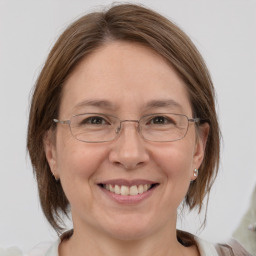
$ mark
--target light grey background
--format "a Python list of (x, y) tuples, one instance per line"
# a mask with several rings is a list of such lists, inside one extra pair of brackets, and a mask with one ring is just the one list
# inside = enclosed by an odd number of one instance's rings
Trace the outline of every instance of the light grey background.
[[(200, 218), (195, 214), (191, 214), (179, 221), (179, 226), (193, 232), (210, 241), (220, 241), (230, 236), (241, 218), (247, 207), (253, 187), (256, 181), (256, 99), (256, 49), (256, 1), (250, 0), (151, 0), (141, 0), (140, 2), (167, 16), (187, 32), (202, 53), (210, 69), (217, 92), (219, 117), (223, 136), (220, 173), (212, 192), (209, 205), (207, 226), (203, 232), (199, 233), (198, 229)], [(79, 0), (72, 1), (64, 0), (0, 0), (0, 132), (0, 243), (3, 247), (14, 245), (26, 250), (42, 241), (55, 239), (56, 236), (43, 217), (38, 200), (38, 195), (29, 160), (26, 150), (26, 132), (29, 107), (29, 101), (31, 89), (40, 71), (48, 53), (58, 36), (69, 23), (86, 12), (91, 11), (112, 1), (100, 1)]]

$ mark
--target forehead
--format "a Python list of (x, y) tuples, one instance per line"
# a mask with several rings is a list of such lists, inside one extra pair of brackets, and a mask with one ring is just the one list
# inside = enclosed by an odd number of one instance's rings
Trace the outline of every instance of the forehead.
[(140, 111), (146, 111), (146, 108), (157, 108), (172, 107), (175, 111), (190, 115), (191, 111), (185, 84), (172, 67), (167, 61), (153, 50), (137, 43), (114, 41), (103, 45), (90, 55), (83, 59), (71, 74), (64, 85), (60, 109), (60, 113), (65, 116), (90, 111), (94, 108), (101, 110), (110, 110), (115, 111), (136, 113)]

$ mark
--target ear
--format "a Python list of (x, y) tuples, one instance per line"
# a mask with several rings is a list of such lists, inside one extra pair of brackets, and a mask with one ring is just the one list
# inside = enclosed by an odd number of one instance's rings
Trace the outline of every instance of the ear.
[(44, 149), (47, 161), (51, 170), (52, 174), (55, 178), (57, 181), (59, 178), (57, 162), (56, 146), (55, 141), (55, 135), (53, 131), (51, 130), (49, 130), (45, 133), (43, 141), (44, 145)]
[(191, 170), (192, 176), (191, 180), (194, 180), (198, 177), (194, 176), (194, 169), (199, 169), (200, 166), (204, 158), (205, 153), (205, 149), (207, 141), (208, 135), (209, 135), (210, 127), (208, 123), (202, 123), (197, 129), (197, 136), (193, 158), (193, 170)]

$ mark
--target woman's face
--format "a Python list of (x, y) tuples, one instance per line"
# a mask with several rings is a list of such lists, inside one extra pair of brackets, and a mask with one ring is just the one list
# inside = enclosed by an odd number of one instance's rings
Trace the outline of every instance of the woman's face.
[[(191, 180), (195, 179), (192, 171), (199, 167), (203, 158), (205, 141), (207, 136), (207, 131), (201, 131), (197, 137), (195, 126), (190, 124), (187, 134), (183, 139), (171, 142), (152, 142), (144, 140), (138, 132), (136, 122), (124, 122), (119, 136), (111, 142), (97, 143), (87, 143), (76, 140), (71, 134), (68, 125), (58, 124), (54, 142), (49, 137), (45, 141), (45, 149), (47, 158), (52, 171), (59, 178), (71, 206), (72, 216), (76, 232), (83, 229), (124, 239), (132, 239), (144, 237), (171, 228), (175, 228), (177, 208), (187, 193)], [(64, 86), (59, 116), (59, 120), (67, 120), (73, 115), (84, 113), (101, 113), (108, 114), (118, 117), (122, 120), (139, 120), (143, 115), (158, 113), (175, 113), (184, 114), (192, 119), (192, 111), (184, 83), (169, 64), (161, 57), (152, 50), (136, 43), (114, 41), (106, 44), (86, 58), (80, 63), (69, 77)], [(132, 195), (118, 195), (118, 189), (131, 192), (137, 189), (142, 194)], [(107, 186), (113, 186), (114, 192), (108, 191)], [(147, 190), (151, 184), (155, 184), (151, 189)]]

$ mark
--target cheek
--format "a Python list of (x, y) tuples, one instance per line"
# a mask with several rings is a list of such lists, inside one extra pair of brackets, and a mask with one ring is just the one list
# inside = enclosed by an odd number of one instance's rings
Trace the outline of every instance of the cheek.
[(85, 194), (90, 195), (91, 191), (91, 187), (94, 185), (93, 180), (94, 175), (100, 167), (103, 162), (105, 158), (106, 152), (105, 148), (100, 146), (99, 144), (91, 144), (85, 143), (78, 141), (71, 137), (67, 134), (63, 133), (63, 135), (60, 135), (57, 142), (57, 167), (63, 189), (69, 201), (73, 204), (74, 200), (79, 200), (80, 196)]
[(95, 185), (94, 180), (95, 174), (100, 168), (100, 166), (104, 160), (104, 156), (105, 154), (104, 150), (99, 147), (98, 148), (89, 144), (89, 145), (78, 141), (78, 144), (76, 145), (63, 148), (59, 155), (59, 164), (60, 180), (65, 194), (67, 198), (70, 203), (73, 212), (78, 212), (81, 207), (84, 209), (91, 209), (94, 203), (93, 196), (92, 192)]
[(99, 147), (98, 148), (90, 145), (84, 144), (78, 141), (79, 145), (75, 145), (75, 146), (63, 149), (59, 155), (58, 163), (60, 175), (64, 178), (77, 179), (88, 179), (97, 171), (104, 160), (106, 153), (104, 149)]
[(168, 209), (171, 208), (177, 208), (184, 198), (186, 194), (189, 187), (192, 176), (193, 169), (193, 147), (183, 141), (172, 142), (172, 145), (165, 145), (161, 147), (161, 150), (155, 151), (154, 155), (153, 155), (155, 163), (158, 165), (158, 169), (162, 172), (163, 179), (163, 183), (165, 186), (163, 197), (164, 203)]
[[(165, 173), (166, 177), (174, 178), (183, 177), (191, 178), (190, 177), (192, 170), (193, 159), (193, 155), (191, 147), (187, 147), (182, 145), (179, 145), (179, 142), (175, 142), (170, 146), (166, 145), (166, 146), (161, 147), (161, 150), (155, 151), (154, 156), (155, 161), (159, 166), (161, 170)], [(175, 143), (176, 145), (173, 144)]]
[(57, 162), (58, 170), (60, 177), (65, 178), (67, 177), (72, 178), (71, 181), (77, 177), (85, 178), (91, 176), (95, 171), (103, 160), (105, 155), (104, 148), (99, 146), (98, 144), (86, 143), (77, 140), (72, 137), (69, 130), (60, 130), (57, 139)]
[(177, 150), (179, 149), (170, 147), (162, 150), (162, 154), (158, 153), (158, 154), (154, 156), (158, 159), (157, 163), (159, 168), (162, 172), (164, 178), (163, 182), (164, 186), (164, 191), (162, 195), (162, 205), (165, 205), (165, 212), (172, 212), (175, 208), (175, 212), (181, 203), (184, 199), (187, 193), (188, 189), (190, 185), (192, 169), (191, 171), (192, 157), (189, 157), (190, 152), (187, 152), (186, 149), (182, 150)]

